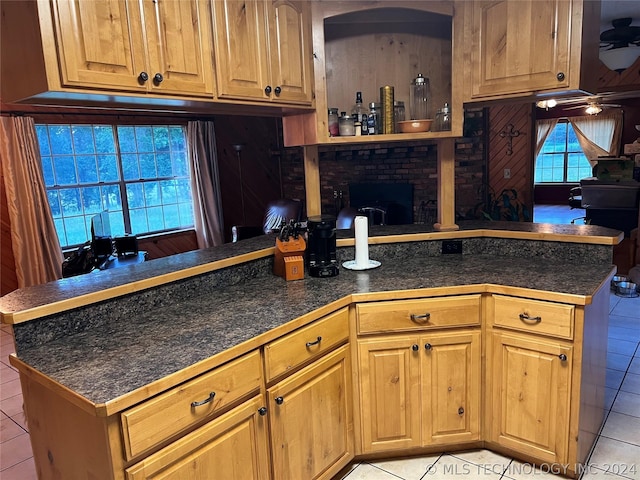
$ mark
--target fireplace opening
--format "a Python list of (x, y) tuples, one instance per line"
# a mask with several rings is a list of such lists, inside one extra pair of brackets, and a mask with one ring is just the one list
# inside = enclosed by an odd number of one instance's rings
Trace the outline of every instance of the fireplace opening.
[(413, 184), (351, 183), (349, 187), (349, 196), (350, 206), (360, 210), (368, 215), (372, 224), (398, 225), (414, 223), (413, 204)]

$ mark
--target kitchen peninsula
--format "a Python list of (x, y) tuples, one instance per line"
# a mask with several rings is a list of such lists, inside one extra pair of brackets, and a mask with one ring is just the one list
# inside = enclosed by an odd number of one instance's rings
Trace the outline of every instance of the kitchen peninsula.
[[(339, 277), (288, 282), (272, 274), (273, 238), (265, 236), (123, 268), (75, 277), (10, 293), (0, 299), (1, 320), (14, 326), (17, 353), (10, 360), (19, 371), (39, 478), (182, 478), (188, 470), (193, 478), (204, 478), (213, 471), (222, 478), (331, 478), (353, 459), (485, 447), (530, 461), (562, 463), (575, 476), (591, 447), (603, 419), (609, 283), (613, 274), (612, 247), (621, 241), (622, 233), (602, 227), (469, 221), (453, 232), (438, 232), (425, 225), (371, 227), (370, 257), (383, 263), (378, 269), (357, 272), (341, 269)], [(353, 231), (338, 231), (339, 262), (354, 258)], [(442, 255), (442, 240), (461, 241), (463, 254)]]

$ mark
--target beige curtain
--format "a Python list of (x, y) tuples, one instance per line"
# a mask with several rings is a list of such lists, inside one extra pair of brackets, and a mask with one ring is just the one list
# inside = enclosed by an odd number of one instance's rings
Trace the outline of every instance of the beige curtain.
[(539, 120), (536, 122), (537, 132), (537, 141), (536, 145), (535, 158), (537, 158), (541, 151), (543, 147), (544, 143), (557, 124), (559, 119), (555, 118), (553, 119), (549, 119)]
[(220, 192), (220, 186), (214, 124), (210, 121), (188, 121), (187, 131), (190, 161), (192, 172), (192, 190), (194, 197), (194, 221), (198, 246), (200, 249), (224, 244), (222, 206)]
[(591, 166), (596, 165), (598, 156), (617, 156), (620, 151), (623, 122), (622, 112), (618, 111), (612, 113), (589, 116), (572, 117), (568, 119), (575, 131), (580, 145)]
[(16, 267), (16, 275), (19, 288), (45, 283), (62, 277), (62, 268), (63, 256), (49, 206), (42, 174), (40, 156), (33, 119), (28, 117), (0, 117), (0, 155), (7, 197), (7, 204), (11, 226), (11, 238)]

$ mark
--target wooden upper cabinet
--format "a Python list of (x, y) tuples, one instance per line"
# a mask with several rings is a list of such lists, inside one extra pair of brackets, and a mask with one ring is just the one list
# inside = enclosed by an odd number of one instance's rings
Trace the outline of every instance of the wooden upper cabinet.
[(54, 0), (51, 5), (54, 20), (60, 67), (61, 81), (64, 86), (73, 87), (90, 87), (146, 91), (146, 86), (138, 81), (138, 76), (146, 67), (140, 12), (135, 4), (118, 0), (74, 1)]
[(493, 0), (484, 1), (464, 2), (465, 16), (465, 48), (470, 49), (468, 67), (472, 70), (467, 77), (466, 100), (488, 99), (506, 96), (521, 96), (544, 92), (594, 91), (596, 75), (586, 73), (597, 65), (599, 1), (573, 0)]
[(312, 104), (312, 53), (310, 31), (310, 12), (306, 1), (221, 0), (212, 2), (214, 20), (217, 86), (220, 98), (247, 100), (259, 100), (288, 103)]
[[(143, 0), (149, 67), (147, 84), (154, 93), (201, 95), (211, 97), (214, 92), (210, 9), (207, 2), (198, 0), (185, 1), (165, 0)], [(160, 73), (162, 79), (156, 77)]]
[(310, 12), (309, 1), (288, 1), (278, 0), (267, 3), (267, 14), (270, 18), (269, 23), (271, 71), (271, 76), (274, 88), (280, 88), (281, 93), (274, 92), (279, 100), (293, 103), (310, 104), (313, 98), (312, 89), (313, 66), (312, 57)]
[(143, 0), (139, 3), (132, 1), (110, 0), (75, 1), (57, 0), (53, 4), (56, 35), (59, 41), (60, 65), (63, 85), (73, 87), (94, 87), (112, 90), (123, 90), (150, 91), (175, 95), (199, 95), (212, 96), (213, 90), (209, 9), (204, 1)]

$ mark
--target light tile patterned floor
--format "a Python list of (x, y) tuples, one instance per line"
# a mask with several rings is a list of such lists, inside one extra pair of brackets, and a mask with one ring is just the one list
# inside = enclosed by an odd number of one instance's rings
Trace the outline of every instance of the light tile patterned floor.
[[(608, 417), (591, 456), (588, 470), (582, 478), (586, 480), (597, 479), (613, 480), (625, 478), (640, 479), (640, 298), (629, 299), (611, 296), (607, 389), (607, 401)], [(355, 464), (344, 480), (434, 480), (459, 478), (514, 479), (544, 480), (558, 477), (545, 471), (534, 470), (531, 466), (485, 450), (428, 456), (407, 459)], [(17, 372), (9, 365), (8, 355), (14, 351), (12, 334), (9, 326), (3, 324), (0, 328), (0, 479), (5, 480), (33, 480), (37, 478), (32, 456), (27, 427), (22, 409), (22, 399)], [(611, 472), (605, 471), (608, 466)]]

